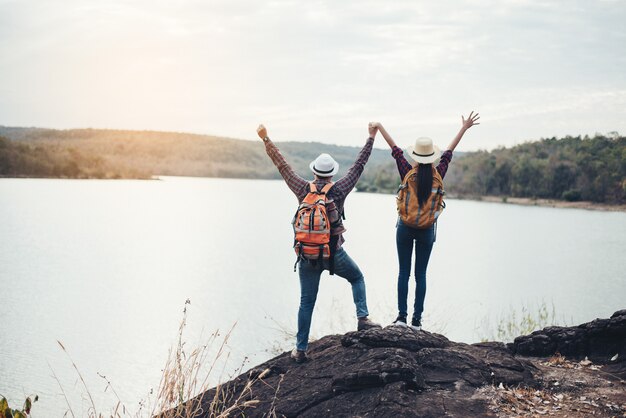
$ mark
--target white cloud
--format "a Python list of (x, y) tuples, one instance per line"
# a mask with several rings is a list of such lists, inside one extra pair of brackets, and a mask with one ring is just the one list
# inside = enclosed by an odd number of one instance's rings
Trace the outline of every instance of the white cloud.
[(399, 1), (395, 2), (357, 1), (224, 1), (0, 0), (0, 124), (67, 128), (84, 126), (191, 131), (252, 138), (256, 122), (266, 121), (282, 139), (319, 140), (342, 143), (358, 141), (370, 119), (384, 120), (406, 142), (422, 134), (440, 138), (453, 137), (461, 113), (475, 109), (483, 113), (483, 124), (474, 131), (470, 147), (489, 147), (535, 137), (617, 130), (626, 131), (624, 105), (626, 50), (626, 2), (569, 2), (522, 0), (515, 1), (471, 0), (463, 2)]

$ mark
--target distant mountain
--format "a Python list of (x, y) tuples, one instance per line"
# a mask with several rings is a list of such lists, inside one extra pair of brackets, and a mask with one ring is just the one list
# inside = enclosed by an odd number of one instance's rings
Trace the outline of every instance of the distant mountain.
[[(0, 175), (9, 176), (63, 177), (72, 178), (148, 178), (154, 175), (163, 175), (277, 179), (281, 177), (267, 156), (262, 142), (174, 132), (85, 129), (59, 130), (36, 128), (0, 127), (0, 137), (6, 138), (0, 145)], [(317, 142), (276, 142), (281, 151), (297, 172), (306, 178), (311, 178), (309, 163), (322, 152), (330, 153), (340, 164), (341, 176), (354, 161), (362, 146), (342, 146), (325, 144)], [(388, 151), (373, 149), (366, 171), (391, 159)], [(365, 138), (355, 143), (365, 144)]]
[[(114, 178), (149, 178), (156, 175), (193, 176), (261, 179), (279, 179), (280, 175), (267, 156), (262, 142), (220, 137), (173, 132), (84, 129), (62, 130), (0, 126), (0, 176), (9, 177)], [(447, 191), (455, 195), (476, 196), (486, 195), (590, 201), (612, 203), (626, 203), (626, 138), (610, 132), (607, 136), (551, 138), (526, 143), (510, 148), (455, 154), (445, 180)], [(298, 173), (306, 178), (312, 178), (308, 164), (322, 152), (330, 153), (340, 164), (340, 176), (352, 164), (365, 140), (356, 138), (354, 142), (361, 145), (349, 147), (312, 142), (277, 142), (279, 148)], [(400, 181), (395, 164), (388, 150), (374, 149), (357, 187), (360, 191), (394, 193)]]

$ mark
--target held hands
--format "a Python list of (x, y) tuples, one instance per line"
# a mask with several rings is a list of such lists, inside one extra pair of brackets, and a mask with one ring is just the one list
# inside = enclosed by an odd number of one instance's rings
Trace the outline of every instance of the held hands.
[(375, 122), (371, 124), (373, 125), (372, 126), (379, 131), (385, 140), (392, 149), (397, 146), (395, 142), (380, 122)]
[(374, 139), (378, 131), (379, 127), (380, 124), (377, 122), (370, 122), (368, 125), (369, 136), (373, 139)]
[(462, 118), (462, 130), (468, 130), (470, 127), (481, 124), (476, 121), (481, 118), (477, 112), (474, 116), (474, 111), (472, 111), (466, 120), (463, 115)]

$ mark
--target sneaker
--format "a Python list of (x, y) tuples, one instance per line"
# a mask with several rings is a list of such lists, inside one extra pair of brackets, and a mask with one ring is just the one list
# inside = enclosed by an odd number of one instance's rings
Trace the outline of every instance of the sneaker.
[(377, 328), (383, 328), (378, 324), (372, 321), (367, 317), (363, 318), (358, 318), (358, 323), (357, 330), (360, 331)]
[(400, 315), (393, 321), (392, 325), (395, 326), (407, 326), (407, 320), (406, 316), (402, 316)]
[(308, 360), (308, 357), (305, 351), (297, 350), (299, 349), (294, 348), (291, 353), (290, 356), (296, 363), (302, 363)]
[(413, 318), (411, 322), (411, 328), (417, 331), (420, 331), (422, 328), (421, 319), (419, 319)]

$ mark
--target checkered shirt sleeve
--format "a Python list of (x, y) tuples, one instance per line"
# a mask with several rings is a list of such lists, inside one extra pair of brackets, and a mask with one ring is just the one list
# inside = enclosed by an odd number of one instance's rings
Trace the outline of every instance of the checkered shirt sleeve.
[(359, 153), (355, 161), (344, 176), (335, 182), (333, 189), (336, 194), (336, 199), (345, 199), (345, 198), (355, 186), (358, 181), (371, 154), (373, 146), (374, 139), (368, 138), (367, 142)]
[(308, 191), (308, 181), (298, 175), (286, 161), (274, 143), (269, 138), (265, 140), (266, 152), (276, 167), (278, 168), (279, 172), (285, 181), (290, 190), (298, 197), (298, 200), (302, 200)]

